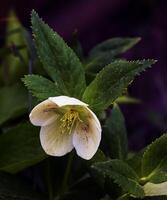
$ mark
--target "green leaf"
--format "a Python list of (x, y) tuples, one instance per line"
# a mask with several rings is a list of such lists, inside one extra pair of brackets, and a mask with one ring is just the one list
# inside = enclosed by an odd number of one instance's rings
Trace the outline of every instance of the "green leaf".
[(99, 44), (92, 49), (89, 54), (89, 59), (85, 66), (87, 72), (90, 73), (90, 72), (95, 74), (99, 72), (105, 66), (112, 62), (116, 59), (115, 56), (117, 56), (117, 55), (125, 52), (131, 48), (140, 41), (140, 38), (114, 38), (107, 40)]
[(41, 76), (37, 75), (27, 75), (22, 79), (24, 83), (31, 92), (32, 94), (40, 100), (44, 100), (48, 98), (49, 97), (57, 96), (61, 95), (61, 91), (58, 91), (59, 88), (51, 81)]
[(125, 52), (131, 48), (135, 45), (140, 41), (140, 38), (111, 38), (113, 39), (109, 39), (99, 44), (92, 49), (89, 54), (91, 58), (92, 57), (95, 57), (102, 54), (109, 53), (110, 53), (110, 56), (113, 57), (117, 55)]
[[(3, 57), (2, 68), (4, 68), (0, 78), (2, 78), (3, 79), (5, 83), (10, 84), (15, 82), (25, 74), (28, 73), (28, 53), (26, 47), (26, 41), (24, 35), (24, 31), (25, 31), (19, 20), (14, 12), (15, 11), (10, 11), (8, 18), (9, 18), (7, 25), (6, 32), (5, 44), (5, 48), (6, 48), (10, 49), (10, 54), (8, 54)], [(13, 52), (11, 50), (12, 48)]]
[(77, 29), (76, 31), (75, 29), (72, 35), (72, 38), (70, 44), (70, 46), (76, 54), (80, 60), (83, 60), (84, 58), (83, 49), (81, 44), (79, 40), (79, 37)]
[(0, 135), (0, 170), (5, 171), (11, 173), (15, 173), (20, 171), (41, 161), (47, 157), (47, 156), (42, 149), (40, 144), (39, 137), (39, 128), (33, 126), (27, 123), (24, 123), (10, 129), (6, 132)]
[(151, 183), (149, 182), (145, 184), (144, 187), (145, 196), (167, 196), (167, 182), (165, 182), (157, 184)]
[(55, 82), (55, 83), (61, 92), (65, 95), (77, 97), (81, 97), (86, 86), (85, 80), (85, 76), (83, 67), (79, 59), (71, 48), (65, 43), (63, 39), (46, 24), (39, 18), (38, 14), (34, 11), (32, 11), (32, 19), (31, 17), (32, 24), (32, 28), (37, 52), (42, 63), (44, 68), (50, 76)]
[(116, 61), (108, 65), (104, 68), (99, 73), (86, 89), (83, 95), (83, 101), (89, 104), (92, 109), (96, 111), (101, 111), (105, 109), (113, 102), (119, 97), (122, 96), (123, 93), (130, 83), (133, 81), (134, 77), (138, 75), (147, 68), (156, 62), (153, 60), (143, 60), (141, 61)]
[(0, 124), (1, 124), (7, 121), (7, 120), (15, 118), (22, 115), (27, 112), (28, 104), (28, 96), (26, 91), (24, 87), (20, 84), (14, 84), (16, 85), (4, 87), (0, 88), (0, 92), (1, 96), (0, 101)]
[(126, 131), (125, 122), (124, 117), (122, 113), (117, 104), (114, 104), (111, 114), (111, 116), (107, 118), (105, 125), (104, 133), (105, 143), (105, 147), (107, 144), (107, 147), (106, 147), (109, 152), (109, 154), (111, 158), (126, 159), (128, 150), (127, 132)]
[(85, 68), (86, 74), (90, 76), (91, 75), (92, 77), (96, 76), (96, 74), (104, 68), (104, 67), (112, 62), (115, 62), (113, 61), (118, 60), (110, 56), (110, 54), (103, 54), (105, 55), (101, 55), (96, 57), (91, 60), (90, 60), (86, 63), (85, 64)]
[(115, 183), (116, 183), (121, 187), (124, 192), (128, 192), (131, 196), (140, 198), (144, 197), (144, 192), (142, 187), (138, 182), (139, 179), (137, 175), (133, 169), (127, 164), (124, 162), (120, 160), (115, 159), (115, 160), (106, 161), (106, 162), (95, 163), (92, 167), (94, 170), (98, 171), (98, 173), (103, 175), (104, 177), (108, 177), (113, 179)]
[(138, 175), (140, 178), (142, 176), (141, 167), (141, 165), (143, 154), (144, 153), (142, 149), (140, 152), (135, 153), (128, 158), (126, 162), (129, 164)]
[(143, 156), (142, 163), (142, 170), (143, 180), (145, 180), (154, 183), (160, 183), (166, 181), (167, 181), (167, 134), (164, 134), (159, 138), (155, 140), (152, 144), (148, 146)]
[(23, 181), (16, 176), (5, 173), (0, 172), (0, 199), (3, 200), (39, 200), (44, 199), (35, 191), (34, 191), (32, 187), (31, 187)]

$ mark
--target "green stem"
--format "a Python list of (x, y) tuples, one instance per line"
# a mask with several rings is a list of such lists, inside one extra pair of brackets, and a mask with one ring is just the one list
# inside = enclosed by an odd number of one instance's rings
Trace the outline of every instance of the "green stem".
[(117, 198), (117, 200), (126, 200), (129, 195), (130, 194), (126, 193)]
[(61, 194), (64, 194), (67, 190), (68, 186), (68, 182), (71, 170), (73, 158), (74, 156), (74, 152), (71, 152), (69, 156), (67, 165), (64, 176), (62, 184)]
[(46, 161), (46, 182), (48, 191), (49, 199), (49, 200), (53, 200), (54, 199), (53, 196), (53, 189), (52, 185), (51, 170), (50, 161), (48, 158)]
[(54, 200), (60, 200), (61, 198), (65, 193), (66, 191), (67, 193), (68, 187), (68, 183), (71, 170), (73, 160), (74, 154), (74, 152), (71, 152), (68, 158), (67, 165), (63, 179), (61, 188), (60, 193), (56, 196), (55, 196)]

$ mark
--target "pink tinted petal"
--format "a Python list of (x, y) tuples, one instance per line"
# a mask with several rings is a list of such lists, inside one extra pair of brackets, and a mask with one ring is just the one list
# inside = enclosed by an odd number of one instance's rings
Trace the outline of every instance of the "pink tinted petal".
[(30, 120), (33, 125), (40, 126), (45, 126), (51, 123), (56, 120), (57, 116), (56, 111), (58, 107), (56, 104), (49, 100), (46, 100), (42, 102), (41, 103), (34, 107), (29, 116)]
[(85, 124), (82, 122), (80, 122), (76, 128), (76, 129), (73, 136), (73, 144), (75, 148), (78, 155), (84, 159), (88, 160), (92, 158), (96, 152), (99, 146), (101, 139), (101, 125), (99, 128), (99, 122), (93, 118), (91, 118), (88, 123), (89, 124)]

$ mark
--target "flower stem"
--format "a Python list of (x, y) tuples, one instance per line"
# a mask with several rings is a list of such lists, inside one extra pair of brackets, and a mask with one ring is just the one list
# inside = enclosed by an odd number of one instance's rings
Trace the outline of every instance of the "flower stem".
[(46, 180), (48, 192), (49, 198), (49, 200), (53, 200), (53, 190), (52, 183), (51, 172), (51, 168), (50, 164), (51, 164), (49, 159), (47, 159), (46, 162)]
[(68, 182), (71, 170), (73, 158), (74, 156), (74, 152), (71, 152), (69, 156), (67, 165), (64, 176), (62, 184), (62, 187), (61, 194), (64, 194), (67, 190), (68, 186)]

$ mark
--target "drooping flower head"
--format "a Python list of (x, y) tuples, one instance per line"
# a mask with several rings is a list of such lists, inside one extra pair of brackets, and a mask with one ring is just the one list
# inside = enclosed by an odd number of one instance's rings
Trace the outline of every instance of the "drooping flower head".
[(101, 137), (101, 126), (99, 121), (95, 114), (88, 108), (88, 105), (78, 99), (65, 96), (59, 96), (57, 97), (51, 97), (37, 105), (30, 113), (30, 119), (31, 123), (37, 126), (41, 126), (40, 134), (40, 138), (41, 144), (45, 152), (49, 155), (58, 156), (62, 156), (66, 154), (75, 148), (78, 155), (83, 158), (87, 160), (91, 159), (96, 152), (100, 143)]

